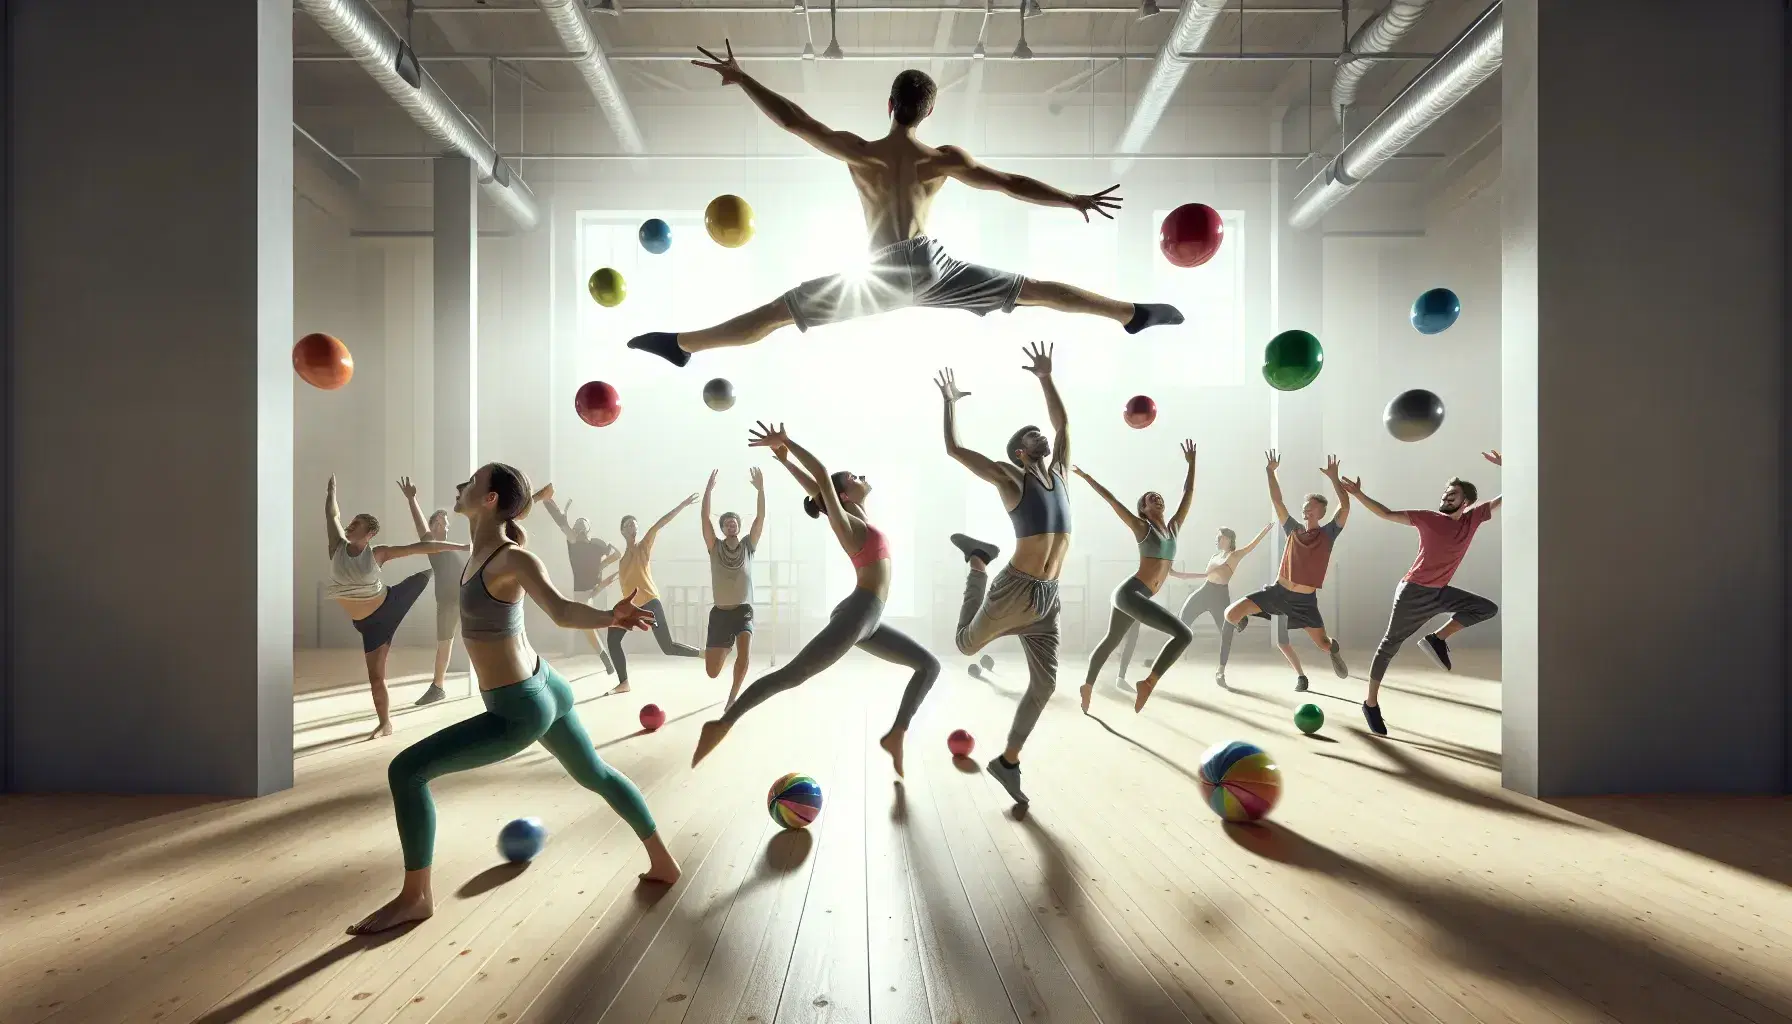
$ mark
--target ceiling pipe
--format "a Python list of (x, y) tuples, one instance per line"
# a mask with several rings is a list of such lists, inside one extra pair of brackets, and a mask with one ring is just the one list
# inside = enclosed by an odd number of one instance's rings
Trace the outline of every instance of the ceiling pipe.
[(631, 153), (642, 153), (645, 147), (638, 125), (612, 68), (580, 4), (575, 0), (536, 0), (537, 5), (550, 22), (563, 45), (575, 58), (580, 73), (624, 151)]
[(1310, 182), (1296, 199), (1288, 222), (1296, 229), (1312, 226), (1353, 191), (1356, 187), (1501, 68), (1503, 52), (1503, 22), (1501, 5), (1496, 3), (1482, 14), (1456, 42), (1412, 81), (1400, 95), (1384, 108), (1323, 172)]
[(1140, 94), (1138, 102), (1115, 148), (1128, 154), (1141, 152), (1163, 115), (1192, 62), (1185, 56), (1198, 51), (1230, 0), (1184, 0), (1168, 36), (1161, 47)]
[[(1391, 51), (1418, 21), (1431, 0), (1391, 0), (1388, 6), (1365, 22), (1347, 42), (1344, 49), (1351, 54), (1368, 54)], [(1378, 62), (1372, 58), (1361, 57), (1345, 61), (1337, 70), (1332, 87), (1332, 107), (1340, 126), (1344, 123), (1345, 112), (1356, 103), (1358, 89), (1363, 78)]]
[(373, 8), (369, 0), (298, 0), (298, 5), (369, 73), (372, 78), (428, 133), (468, 159), (476, 169), (483, 189), (510, 218), (527, 231), (540, 222), (536, 199), (521, 178), (514, 175), (493, 146), (420, 65), (413, 51)]

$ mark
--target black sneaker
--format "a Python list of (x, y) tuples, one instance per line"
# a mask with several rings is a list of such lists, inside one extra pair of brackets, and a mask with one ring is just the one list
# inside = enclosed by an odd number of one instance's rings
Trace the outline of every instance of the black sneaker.
[(1307, 692), (1309, 688), (1309, 679), (1304, 674), (1297, 677), (1297, 681), (1294, 688), (1296, 692)]
[(987, 565), (995, 563), (1001, 549), (996, 545), (978, 540), (961, 533), (955, 533), (950, 536), (951, 542), (962, 552), (967, 562), (974, 558), (981, 558)]
[(412, 705), (420, 707), (445, 699), (445, 690), (439, 686), (431, 685), (419, 699)]
[(1240, 620), (1240, 622), (1232, 626), (1236, 634), (1244, 632), (1249, 622), (1249, 615)]
[(1384, 736), (1388, 735), (1381, 711), (1378, 705), (1373, 706), (1364, 704), (1362, 708), (1366, 721), (1371, 731), (1378, 736)]
[(1434, 633), (1423, 636), (1418, 644), (1431, 658), (1439, 667), (1446, 671), (1452, 671), (1452, 665), (1447, 642)]
[(988, 772), (1007, 792), (1017, 805), (1028, 805), (1028, 800), (1021, 789), (1020, 784), (1021, 769), (1018, 764), (1011, 766), (1004, 764), (1000, 756), (990, 760), (986, 767)]
[(1338, 678), (1343, 679), (1348, 678), (1348, 669), (1340, 653), (1340, 642), (1334, 637), (1330, 643), (1328, 650), (1333, 671)]

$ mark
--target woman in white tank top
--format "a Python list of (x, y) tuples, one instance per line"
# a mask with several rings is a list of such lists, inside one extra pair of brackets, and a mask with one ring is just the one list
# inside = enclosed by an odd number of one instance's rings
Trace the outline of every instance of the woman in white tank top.
[[(388, 588), (381, 577), (383, 563), (403, 556), (467, 550), (468, 545), (434, 540), (395, 546), (376, 546), (371, 543), (379, 531), (379, 520), (368, 512), (356, 515), (345, 530), (340, 520), (334, 475), (330, 476), (325, 505), (331, 573), (325, 592), (347, 612), (354, 626), (362, 636), (368, 679), (379, 723), (369, 738), (392, 735), (385, 671), (391, 640), (403, 618), (429, 581), (430, 569), (425, 569)], [(402, 490), (408, 486), (408, 478), (400, 484)]]

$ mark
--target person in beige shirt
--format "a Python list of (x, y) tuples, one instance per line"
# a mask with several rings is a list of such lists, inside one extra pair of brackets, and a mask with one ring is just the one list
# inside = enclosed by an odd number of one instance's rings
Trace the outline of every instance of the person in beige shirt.
[[(621, 518), (620, 529), (625, 543), (623, 552), (617, 564), (620, 590), (627, 600), (654, 617), (653, 634), (662, 652), (670, 656), (699, 658), (702, 652), (672, 639), (664, 608), (660, 601), (651, 570), (652, 550), (661, 530), (699, 498), (696, 494), (691, 494), (652, 525), (645, 533), (637, 536), (637, 519), (632, 515)], [(607, 637), (608, 654), (620, 681), (606, 695), (626, 693), (630, 690), (627, 662), (622, 647), (622, 640), (630, 630), (623, 628), (610, 628)]]

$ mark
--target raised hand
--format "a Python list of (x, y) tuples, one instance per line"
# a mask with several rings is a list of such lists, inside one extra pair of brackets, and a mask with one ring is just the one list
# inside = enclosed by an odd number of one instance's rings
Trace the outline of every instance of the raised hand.
[[(542, 501), (551, 500), (554, 496), (554, 485), (550, 482), (542, 487), (534, 496), (533, 500)], [(570, 508), (570, 502), (568, 502), (566, 507)]]
[(612, 628), (622, 628), (626, 630), (650, 630), (656, 622), (653, 613), (643, 609), (634, 603), (638, 591), (631, 591), (624, 599), (612, 608)]
[(1335, 482), (1339, 482), (1340, 460), (1334, 455), (1328, 455), (1326, 465), (1322, 470), (1322, 474)]
[(1495, 466), (1503, 466), (1501, 453), (1497, 450), (1491, 450), (1482, 453), (1482, 457)]
[(1278, 451), (1274, 449), (1266, 451), (1266, 469), (1273, 472), (1279, 468), (1280, 459)]
[(1185, 439), (1180, 446), (1187, 462), (1192, 465), (1197, 461), (1197, 445), (1190, 439)]
[(789, 439), (782, 423), (774, 427), (760, 420), (749, 432), (749, 447), (766, 447), (775, 449), (788, 449)]
[(971, 394), (957, 388), (954, 370), (948, 368), (940, 370), (934, 381), (941, 393), (944, 400), (949, 404)]
[(336, 492), (337, 484), (335, 475), (331, 474), (327, 483), (327, 489), (328, 493), (333, 494)]
[(708, 62), (695, 60), (691, 62), (694, 66), (715, 71), (720, 75), (723, 86), (739, 84), (745, 76), (732, 53), (730, 40), (725, 39), (726, 57), (719, 57), (703, 47), (698, 47), (699, 52), (709, 59)]
[(1072, 465), (1071, 469), (1074, 474), (1085, 480), (1091, 480), (1088, 474), (1083, 471), (1078, 465)]
[(1118, 210), (1123, 202), (1122, 197), (1111, 195), (1120, 186), (1117, 184), (1094, 194), (1073, 196), (1071, 202), (1072, 208), (1084, 215), (1086, 223), (1090, 220), (1089, 213), (1095, 212), (1110, 220), (1114, 219), (1109, 210)]
[(719, 470), (712, 470), (707, 481), (705, 491), (707, 492), (712, 491), (716, 483), (719, 474)]
[(763, 490), (763, 475), (761, 470), (757, 467), (752, 467), (749, 471), (749, 476), (752, 486), (757, 490)]
[(1342, 478), (1339, 481), (1341, 487), (1348, 493), (1360, 497), (1362, 488), (1360, 475), (1356, 479)]
[(1032, 364), (1022, 368), (1040, 378), (1048, 377), (1053, 370), (1052, 355), (1056, 345), (1049, 346), (1041, 341), (1030, 344), (1023, 349), (1024, 353), (1032, 360)]
[(409, 476), (399, 478), (398, 486), (404, 496), (408, 499), (414, 499), (417, 494), (417, 489), (412, 483)]
[(677, 506), (681, 509), (696, 503), (699, 499), (698, 493), (692, 493)]

